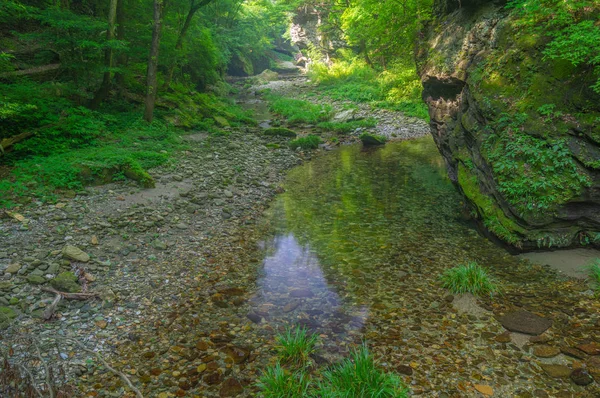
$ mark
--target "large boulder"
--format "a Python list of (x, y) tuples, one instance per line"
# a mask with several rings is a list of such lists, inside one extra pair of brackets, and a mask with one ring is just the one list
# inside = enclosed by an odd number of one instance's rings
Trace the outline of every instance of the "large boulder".
[(550, 59), (543, 54), (550, 39), (542, 34), (525, 31), (516, 23), (517, 19), (505, 6), (506, 1), (456, 0), (435, 0), (435, 18), (425, 30), (418, 45), (417, 65), (424, 89), (423, 96), (429, 107), (432, 135), (446, 163), (448, 174), (468, 202), (484, 230), (516, 250), (585, 245), (600, 246), (600, 95), (591, 90), (596, 78), (584, 65), (576, 67), (567, 61)]

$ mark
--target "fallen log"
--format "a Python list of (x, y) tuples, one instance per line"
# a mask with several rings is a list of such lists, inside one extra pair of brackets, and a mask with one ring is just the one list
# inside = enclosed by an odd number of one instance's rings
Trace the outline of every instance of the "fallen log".
[(3, 154), (7, 151), (8, 148), (14, 145), (19, 142), (24, 140), (34, 135), (34, 133), (30, 132), (25, 132), (14, 136), (0, 140), (0, 153)]

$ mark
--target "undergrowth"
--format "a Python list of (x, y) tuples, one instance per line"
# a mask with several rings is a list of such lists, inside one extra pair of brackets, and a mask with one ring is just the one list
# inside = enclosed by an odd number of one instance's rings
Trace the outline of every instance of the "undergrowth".
[(492, 295), (498, 292), (499, 288), (493, 278), (489, 276), (486, 270), (473, 261), (471, 263), (446, 270), (441, 277), (443, 287), (456, 294), (470, 293), (474, 295)]
[(288, 98), (271, 94), (267, 94), (265, 97), (269, 102), (271, 111), (283, 117), (292, 125), (303, 124), (315, 124), (329, 120), (332, 114), (332, 107), (328, 105), (324, 105), (314, 104), (310, 102), (301, 100)]
[(324, 94), (336, 100), (346, 100), (370, 103), (374, 107), (400, 111), (406, 115), (420, 118), (424, 120), (429, 120), (427, 107), (421, 98), (422, 86), (413, 64), (408, 62), (398, 62), (389, 66), (386, 70), (380, 71), (374, 69), (361, 60), (342, 52), (341, 57), (330, 66), (320, 63), (313, 64), (309, 72), (310, 79), (318, 84), (318, 89)]

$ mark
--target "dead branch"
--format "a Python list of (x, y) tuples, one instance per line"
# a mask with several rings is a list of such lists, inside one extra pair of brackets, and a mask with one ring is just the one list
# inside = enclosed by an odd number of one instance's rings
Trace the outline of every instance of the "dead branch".
[(55, 310), (61, 299), (76, 300), (84, 301), (93, 298), (99, 297), (98, 293), (91, 292), (87, 293), (73, 293), (61, 292), (49, 287), (42, 287), (41, 290), (50, 293), (55, 294), (55, 298), (53, 301), (43, 313), (42, 315), (44, 320), (50, 320), (54, 314)]
[(43, 319), (47, 321), (51, 319), (55, 311), (57, 306), (61, 300), (62, 299), (62, 295), (58, 294), (56, 294), (55, 298), (51, 304), (51, 305), (46, 308), (42, 315)]
[(82, 349), (82, 350), (94, 355), (109, 371), (118, 376), (125, 382), (136, 395), (139, 398), (144, 398), (141, 392), (137, 389), (126, 375), (110, 366), (106, 360), (98, 353), (88, 348), (83, 344), (77, 340), (69, 339), (73, 342)]
[(39, 346), (36, 340), (32, 339), (33, 340), (33, 344), (36, 350), (36, 353), (37, 357), (40, 361), (44, 369), (45, 373), (45, 377), (46, 383), (48, 387), (49, 397), (51, 398), (55, 398), (55, 395), (53, 387), (52, 379), (52, 375), (49, 368), (47, 364), (44, 360), (41, 354)]
[(49, 287), (42, 287), (41, 289), (42, 291), (60, 295), (65, 299), (72, 300), (77, 300), (84, 301), (93, 298), (98, 298), (99, 294), (94, 292), (82, 293), (75, 293), (61, 292)]

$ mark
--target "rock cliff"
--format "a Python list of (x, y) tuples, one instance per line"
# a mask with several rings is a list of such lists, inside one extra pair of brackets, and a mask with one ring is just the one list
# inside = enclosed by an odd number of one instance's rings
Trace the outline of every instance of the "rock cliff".
[(593, 72), (583, 66), (575, 67), (568, 61), (548, 60), (542, 53), (550, 39), (541, 34), (526, 33), (515, 23), (516, 19), (506, 8), (503, 1), (462, 0), (436, 0), (433, 20), (424, 30), (417, 47), (417, 66), (424, 88), (423, 96), (429, 107), (432, 135), (446, 162), (449, 176), (464, 196), (473, 213), (485, 230), (517, 250), (527, 250), (585, 245), (600, 246), (600, 96), (591, 89), (595, 79)]

